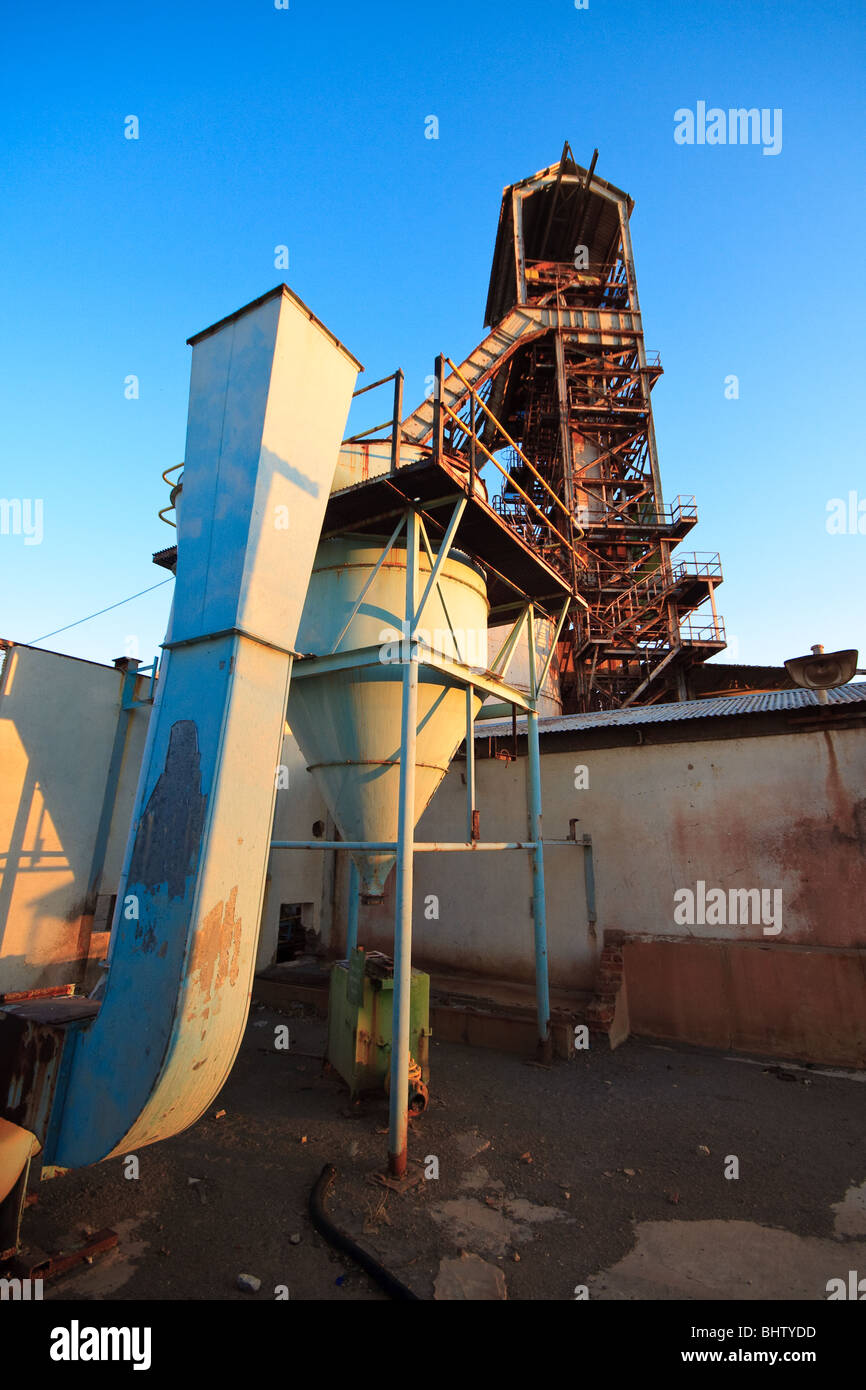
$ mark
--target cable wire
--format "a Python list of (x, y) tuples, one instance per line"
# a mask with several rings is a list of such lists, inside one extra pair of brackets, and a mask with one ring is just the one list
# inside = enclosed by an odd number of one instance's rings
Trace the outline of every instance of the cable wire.
[(171, 577), (105, 608), (83, 618), (22, 645), (33, 646), (42, 641), (71, 629), (92, 619), (127, 603), (168, 583), (173, 581), (174, 576)]

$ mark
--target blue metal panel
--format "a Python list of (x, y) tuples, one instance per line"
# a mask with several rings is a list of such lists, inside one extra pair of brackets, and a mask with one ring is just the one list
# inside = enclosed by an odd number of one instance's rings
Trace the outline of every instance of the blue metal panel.
[(107, 983), (98, 1017), (64, 1051), (65, 1095), (52, 1116), (45, 1159), (61, 1166), (81, 1166), (173, 1135), (195, 1121), (216, 1095), (233, 1064), (247, 1017), (272, 825), (276, 765), (280, 757), (294, 643), (356, 374), (356, 363), (284, 287), (195, 340), (176, 585), (169, 646), (150, 725), (117, 907)]

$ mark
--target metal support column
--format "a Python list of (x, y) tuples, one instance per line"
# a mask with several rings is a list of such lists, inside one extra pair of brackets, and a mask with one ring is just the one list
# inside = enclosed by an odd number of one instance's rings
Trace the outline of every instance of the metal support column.
[(354, 858), (350, 858), (348, 897), (348, 911), (346, 949), (346, 959), (350, 958), (358, 943), (360, 881), (358, 869)]
[(439, 462), (442, 458), (444, 450), (444, 415), (442, 398), (444, 385), (444, 356), (440, 354), (435, 358), (434, 381), (434, 411), (432, 445), (434, 458)]
[(90, 915), (95, 913), (98, 895), (101, 884), (112, 820), (131, 721), (134, 694), (139, 661), (132, 658), (119, 658), (114, 662), (115, 667), (121, 674), (120, 698), (117, 722), (89, 876), (84, 913)]
[(470, 684), (466, 688), (466, 773), (467, 795), (467, 841), (472, 842), (479, 840), (478, 813), (476, 809), (476, 770), (474, 740), (474, 717), (473, 713), (474, 695), (474, 687)]
[(550, 1015), (543, 851), (542, 840), (542, 805), (540, 749), (537, 709), (537, 676), (534, 609), (530, 608), (527, 619), (531, 702), (533, 707), (527, 713), (528, 792), (529, 836), (535, 846), (532, 852), (532, 899), (535, 955), (537, 1022), (540, 1050), (545, 1057), (550, 1053), (549, 1019)]
[[(406, 1173), (407, 1160), (411, 967), (416, 751), (418, 690), (418, 664), (411, 647), (403, 654), (401, 736), (396, 874), (393, 1022), (390, 1085), (389, 1151), (388, 1166), (392, 1176), (401, 1177)], [(408, 632), (412, 631), (416, 610), (419, 561), (419, 528), (417, 515), (413, 510), (407, 516), (407, 560), (405, 618)]]
[(391, 451), (391, 470), (396, 471), (400, 465), (400, 454), (402, 439), (401, 423), (402, 419), (404, 374), (401, 368), (394, 373), (394, 397)]

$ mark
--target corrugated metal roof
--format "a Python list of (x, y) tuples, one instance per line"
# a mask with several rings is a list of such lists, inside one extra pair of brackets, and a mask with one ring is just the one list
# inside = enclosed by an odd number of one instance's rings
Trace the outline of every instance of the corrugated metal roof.
[[(802, 709), (814, 707), (821, 708), (816, 692), (803, 689), (763, 692), (747, 692), (735, 695), (647, 706), (629, 709), (539, 718), (539, 730), (544, 733), (551, 733), (671, 722), (684, 720)], [(826, 691), (829, 705), (866, 704), (866, 681)], [(476, 737), (508, 735), (512, 727), (510, 718), (492, 721), (478, 721), (475, 727)], [(519, 727), (524, 721), (518, 718)]]

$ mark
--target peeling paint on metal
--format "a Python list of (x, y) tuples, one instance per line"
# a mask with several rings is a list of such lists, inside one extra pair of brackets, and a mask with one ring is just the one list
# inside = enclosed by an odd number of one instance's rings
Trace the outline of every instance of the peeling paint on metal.
[[(193, 720), (179, 720), (172, 727), (163, 771), (157, 780), (139, 823), (129, 873), (129, 884), (141, 883), (153, 887), (166, 882), (169, 899), (183, 898), (188, 877), (194, 871), (202, 837), (207, 799), (201, 789), (201, 768), (197, 726)], [(145, 933), (143, 950), (153, 950), (156, 944), (154, 932)]]

